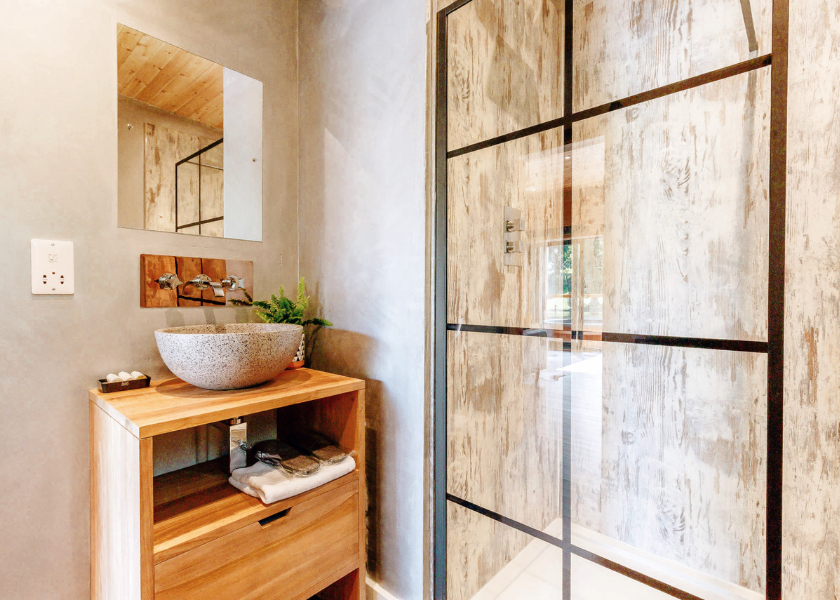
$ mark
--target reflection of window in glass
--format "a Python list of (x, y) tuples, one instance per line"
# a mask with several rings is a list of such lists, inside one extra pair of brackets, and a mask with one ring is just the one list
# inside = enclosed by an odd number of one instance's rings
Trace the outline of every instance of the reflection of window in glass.
[(546, 271), (545, 275), (546, 287), (544, 321), (547, 326), (571, 326), (572, 256), (572, 246), (569, 242), (546, 246)]
[[(583, 316), (582, 324), (585, 329), (601, 329), (603, 314), (603, 286), (604, 246), (602, 237), (590, 237), (557, 243), (546, 247), (545, 272), (545, 299), (544, 322), (546, 327), (557, 326), (572, 327), (572, 305)], [(574, 258), (575, 248), (578, 254), (577, 263)], [(574, 277), (575, 269), (579, 271)]]
[(593, 237), (577, 240), (580, 250), (580, 264), (582, 287), (581, 293), (583, 320), (583, 328), (601, 328), (603, 318), (603, 286), (604, 246), (602, 237)]

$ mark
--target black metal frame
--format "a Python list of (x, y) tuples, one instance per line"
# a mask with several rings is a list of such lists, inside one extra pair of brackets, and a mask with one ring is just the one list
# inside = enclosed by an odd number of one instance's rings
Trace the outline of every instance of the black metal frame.
[[(773, 0), (772, 53), (576, 113), (572, 109), (573, 53), (573, 2), (565, 2), (564, 77), (564, 111), (562, 117), (454, 150), (447, 150), (447, 16), (473, 0), (458, 0), (436, 13), (435, 229), (434, 280), (434, 426), (433, 471), (434, 477), (433, 598), (446, 599), (446, 536), (447, 502), (452, 502), (563, 549), (563, 600), (570, 600), (570, 560), (574, 554), (679, 599), (696, 600), (700, 598), (571, 544), (571, 520), (570, 483), (571, 475), (571, 381), (564, 381), (563, 430), (563, 539), (558, 539), (446, 492), (447, 438), (446, 362), (447, 330), (561, 338), (564, 351), (571, 350), (571, 340), (584, 338), (585, 332), (579, 331), (486, 326), (447, 323), (446, 301), (447, 271), (447, 159), (559, 127), (564, 127), (565, 152), (571, 154), (572, 125), (576, 122), (771, 65), (771, 106), (769, 203), (768, 342), (607, 333), (600, 334), (602, 341), (760, 353), (767, 355), (767, 479), (766, 502), (766, 600), (782, 600), (782, 504), (784, 416), (784, 327), (788, 56), (789, 0)], [(750, 52), (758, 51), (748, 0), (741, 0)], [(564, 222), (564, 238), (571, 238), (571, 222)]]
[[(201, 168), (219, 168), (201, 164), (201, 155), (223, 143), (223, 138), (221, 138), (185, 158), (176, 162), (175, 167), (175, 232), (180, 230), (195, 226), (199, 227), (199, 235), (201, 235), (201, 226), (207, 224), (224, 220), (224, 216), (203, 220), (201, 216)], [(178, 223), (179, 212), (178, 207), (178, 167), (198, 157), (198, 163), (189, 163), (194, 164), (198, 167), (198, 184), (199, 188), (198, 192), (199, 196), (198, 207), (198, 221), (193, 222), (182, 225)]]

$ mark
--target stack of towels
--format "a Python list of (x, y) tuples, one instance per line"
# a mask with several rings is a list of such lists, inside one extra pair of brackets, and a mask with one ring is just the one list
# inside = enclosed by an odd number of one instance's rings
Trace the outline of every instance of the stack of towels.
[(273, 467), (259, 461), (255, 464), (249, 467), (234, 470), (229, 480), (232, 485), (241, 491), (259, 499), (267, 505), (313, 489), (352, 472), (357, 466), (352, 456), (348, 456), (338, 464), (324, 465), (315, 473), (306, 477), (295, 477), (286, 473), (279, 468)]

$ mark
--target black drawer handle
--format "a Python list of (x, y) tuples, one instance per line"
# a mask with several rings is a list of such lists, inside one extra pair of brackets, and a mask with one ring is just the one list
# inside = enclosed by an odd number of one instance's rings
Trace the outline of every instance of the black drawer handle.
[(259, 521), (259, 524), (264, 527), (286, 516), (290, 512), (291, 508), (288, 508), (275, 514), (265, 518)]

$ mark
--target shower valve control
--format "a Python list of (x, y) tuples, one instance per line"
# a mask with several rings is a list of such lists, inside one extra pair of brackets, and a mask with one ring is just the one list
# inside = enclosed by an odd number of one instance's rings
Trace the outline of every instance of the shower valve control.
[(511, 220), (505, 220), (505, 232), (516, 232), (524, 230), (524, 220), (520, 218), (516, 218)]
[(504, 264), (507, 266), (522, 266), (522, 253), (521, 232), (524, 231), (524, 222), (521, 216), (521, 211), (510, 207), (505, 207), (504, 216)]

